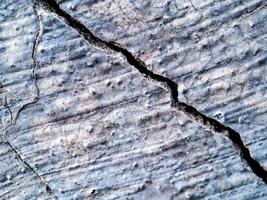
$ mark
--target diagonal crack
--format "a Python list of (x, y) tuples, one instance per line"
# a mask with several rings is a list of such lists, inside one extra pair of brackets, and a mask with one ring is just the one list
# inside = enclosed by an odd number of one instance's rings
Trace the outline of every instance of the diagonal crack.
[(81, 22), (60, 8), (59, 4), (54, 0), (36, 0), (36, 4), (40, 7), (44, 9), (54, 13), (67, 24), (74, 29), (89, 43), (106, 50), (113, 51), (120, 53), (125, 56), (129, 64), (136, 68), (143, 76), (149, 79), (158, 83), (170, 92), (171, 106), (179, 111), (181, 111), (195, 120), (201, 125), (222, 135), (230, 139), (237, 151), (240, 155), (241, 159), (245, 161), (254, 173), (256, 175), (267, 185), (267, 171), (262, 167), (258, 161), (252, 158), (251, 154), (249, 150), (244, 144), (239, 133), (233, 129), (225, 125), (214, 119), (209, 117), (202, 113), (192, 106), (182, 102), (178, 101), (178, 84), (166, 77), (156, 74), (149, 70), (147, 65), (145, 63), (135, 56), (125, 48), (124, 48), (119, 44), (103, 40), (95, 35)]
[(19, 161), (23, 163), (36, 177), (40, 180), (41, 184), (45, 186), (46, 191), (48, 192), (56, 198), (54, 199), (58, 199), (55, 194), (54, 192), (48, 184), (46, 180), (40, 175), (38, 173), (26, 160), (22, 158), (22, 157), (14, 145), (13, 145), (2, 135), (1, 134), (1, 138), (5, 144), (7, 144), (15, 154)]
[(35, 36), (34, 41), (32, 52), (31, 56), (33, 61), (32, 74), (31, 73), (33, 83), (36, 90), (36, 94), (33, 99), (29, 102), (21, 106), (13, 119), (13, 116), (10, 108), (8, 105), (4, 105), (8, 110), (10, 114), (10, 121), (5, 127), (3, 131), (3, 134), (0, 134), (0, 136), (3, 142), (9, 146), (10, 148), (15, 154), (19, 161), (23, 163), (40, 181), (43, 186), (45, 186), (46, 191), (50, 194), (56, 199), (58, 199), (53, 190), (49, 185), (43, 176), (40, 175), (29, 163), (29, 162), (24, 159), (20, 154), (16, 147), (10, 142), (5, 138), (5, 134), (8, 128), (9, 127), (16, 124), (18, 117), (22, 110), (31, 105), (36, 103), (39, 99), (39, 88), (37, 84), (37, 77), (35, 71), (37, 67), (36, 54), (37, 47), (39, 43), (40, 38), (43, 32), (43, 28), (41, 22), (41, 17), (37, 12), (35, 5), (34, 8), (34, 12), (38, 18), (39, 26), (38, 30)]

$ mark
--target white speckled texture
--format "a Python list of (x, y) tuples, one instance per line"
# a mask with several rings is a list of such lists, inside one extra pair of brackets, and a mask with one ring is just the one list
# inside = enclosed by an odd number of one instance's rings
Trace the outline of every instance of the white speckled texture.
[[(14, 117), (21, 106), (33, 100), (37, 92), (31, 77), (33, 65), (32, 50), (39, 23), (30, 1), (25, 0), (18, 2), (9, 0), (1, 2), (0, 29), (0, 95), (1, 133), (16, 149), (21, 158), (31, 166), (32, 170), (19, 160), (8, 144), (0, 140), (0, 199), (113, 199), (145, 200), (216, 199), (267, 199), (266, 185), (257, 177), (240, 157), (228, 139), (205, 128), (184, 114), (170, 107), (169, 93), (159, 86), (143, 77), (134, 67), (130, 66), (122, 55), (96, 47), (86, 42), (77, 31), (67, 25), (54, 14), (38, 9), (43, 29), (36, 51), (36, 70), (37, 84), (40, 91), (39, 100), (21, 111), (16, 123), (4, 130), (10, 119), (9, 107)], [(97, 35), (104, 39), (120, 42), (135, 55), (151, 66), (151, 70), (169, 77), (179, 83), (179, 98), (195, 106), (208, 115), (220, 117), (220, 121), (234, 128), (238, 131), (256, 159), (266, 167), (266, 73), (266, 21), (266, 8), (263, 1), (203, 1), (191, 0), (195, 8), (187, 1), (147, 1), (125, 0), (84, 1), (60, 1), (63, 8), (81, 20)], [(46, 181), (54, 194), (47, 190), (40, 177)]]
[(267, 4), (265, 0), (245, 0), (203, 1), (191, 0), (196, 10), (192, 6), (189, 0), (173, 1), (164, 0), (154, 1), (115, 0), (95, 1), (88, 0), (81, 3), (79, 0), (60, 0), (62, 7), (85, 24), (96, 34), (106, 40), (119, 42), (129, 49), (134, 55), (138, 56), (149, 65), (153, 71), (168, 77), (175, 81), (179, 84), (180, 99), (194, 106), (209, 116), (219, 119), (223, 123), (237, 130), (241, 135), (245, 144), (249, 146), (253, 155), (267, 168), (266, 133), (267, 116), (266, 112), (267, 104), (266, 80), (267, 74), (266, 60), (267, 52), (266, 34), (267, 28)]

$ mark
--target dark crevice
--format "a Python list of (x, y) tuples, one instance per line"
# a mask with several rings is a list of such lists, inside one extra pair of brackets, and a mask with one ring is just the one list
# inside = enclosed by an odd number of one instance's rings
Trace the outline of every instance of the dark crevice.
[(37, 0), (36, 2), (39, 6), (56, 14), (60, 18), (65, 21), (68, 25), (78, 31), (83, 38), (89, 43), (101, 48), (113, 51), (120, 53), (125, 56), (129, 64), (136, 68), (143, 76), (164, 86), (170, 93), (171, 102), (171, 106), (178, 110), (183, 112), (190, 117), (196, 120), (201, 125), (206, 127), (213, 131), (222, 135), (230, 139), (239, 153), (242, 159), (246, 161), (249, 166), (256, 176), (257, 175), (267, 185), (267, 171), (260, 165), (261, 164), (252, 157), (248, 148), (246, 148), (241, 138), (240, 134), (231, 128), (226, 126), (222, 124), (218, 121), (205, 115), (192, 106), (189, 105), (178, 100), (178, 85), (173, 81), (163, 76), (156, 74), (149, 70), (147, 65), (142, 61), (138, 58), (137, 58), (125, 48), (124, 48), (119, 44), (112, 42), (106, 41), (94, 35), (83, 23), (76, 19), (65, 11), (61, 9), (58, 3), (54, 0)]
[(113, 42), (104, 41), (93, 34), (86, 26), (76, 19), (60, 8), (58, 4), (53, 0), (52, 1), (48, 0), (38, 0), (37, 3), (43, 8), (47, 10), (51, 11), (55, 13), (62, 19), (71, 27), (78, 31), (83, 38), (89, 43), (101, 48), (118, 52), (125, 56), (129, 64), (133, 66), (141, 73), (146, 77), (163, 85), (167, 88), (172, 95), (172, 99), (173, 103), (178, 101), (178, 94), (177, 87), (178, 85), (176, 83), (169, 79), (154, 73), (148, 69), (145, 63), (139, 59), (133, 56), (128, 50), (124, 48), (120, 45)]
[(227, 126), (226, 126), (218, 121), (203, 114), (195, 108), (194, 107), (182, 102), (178, 102), (172, 105), (176, 108), (181, 111), (182, 111), (202, 125), (207, 127), (211, 130), (224, 136), (231, 140), (234, 146), (239, 153), (241, 158), (246, 161), (249, 166), (256, 176), (257, 175), (266, 185), (267, 183), (267, 171), (262, 167), (258, 161), (253, 158), (252, 158), (251, 154), (249, 150), (244, 144), (239, 133), (233, 129)]

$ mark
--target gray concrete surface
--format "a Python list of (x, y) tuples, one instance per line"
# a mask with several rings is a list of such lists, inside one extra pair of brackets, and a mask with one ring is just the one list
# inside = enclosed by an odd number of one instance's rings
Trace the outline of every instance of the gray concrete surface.
[[(165, 86), (145, 77), (121, 54), (84, 40), (83, 36), (54, 11), (41, 6), (34, 8), (35, 1), (24, 0), (18, 1), (7, 0), (0, 3), (0, 103), (1, 131), (0, 152), (0, 199), (151, 199), (156, 200), (205, 199), (267, 199), (266, 185), (239, 154), (238, 150), (228, 138), (191, 117), (186, 113), (171, 106), (170, 93)], [(254, 1), (141, 1), (125, 0), (83, 1), (58, 1), (59, 5), (71, 15), (82, 22), (97, 36), (106, 41), (112, 41), (120, 43), (134, 55), (144, 61), (150, 70), (178, 83), (179, 99), (193, 106), (205, 114), (236, 130), (250, 151), (253, 158), (265, 169), (267, 168), (266, 131), (267, 116), (266, 111), (267, 96), (266, 91), (266, 25), (267, 9), (266, 2), (262, 0)]]

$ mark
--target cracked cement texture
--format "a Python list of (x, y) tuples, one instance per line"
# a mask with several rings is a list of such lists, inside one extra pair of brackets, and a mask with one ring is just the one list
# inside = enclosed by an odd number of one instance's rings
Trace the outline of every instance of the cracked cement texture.
[[(58, 199), (267, 199), (266, 186), (240, 158), (229, 140), (204, 128), (181, 112), (171, 108), (168, 92), (144, 78), (119, 54), (101, 49), (89, 44), (74, 30), (63, 22), (54, 14), (39, 9), (43, 31), (36, 49), (37, 77), (40, 94), (39, 101), (22, 111), (15, 125), (9, 127), (3, 134), (7, 140), (15, 146), (21, 156), (49, 185)], [(210, 116), (218, 114), (223, 122), (238, 130), (254, 157), (266, 167), (266, 99), (266, 65), (265, 61), (266, 51), (265, 23), (266, 13), (263, 1), (224, 1), (220, 3), (211, 1), (202, 2), (192, 1), (197, 11), (191, 8), (187, 2), (142, 1), (85, 1), (81, 2), (69, 1), (61, 2), (64, 8), (80, 19), (104, 39), (118, 41), (149, 64), (154, 71), (164, 74), (179, 83), (179, 89), (184, 88), (184, 99)], [(35, 95), (35, 88), (31, 76), (34, 63), (31, 56), (35, 38), (39, 23), (31, 2), (26, 1), (1, 1), (0, 48), (1, 54), (0, 81), (2, 85), (1, 98), (6, 100), (14, 116), (21, 106), (30, 101)], [(35, 174), (20, 162), (7, 144), (1, 141), (0, 166), (0, 199), (54, 199)], [(196, 49), (194, 45), (199, 45), (190, 37), (180, 38), (182, 34), (177, 32), (178, 28), (182, 32), (205, 33), (200, 40), (214, 39), (213, 44), (208, 43), (205, 48)], [(254, 28), (241, 30), (255, 37), (246, 39), (229, 24), (247, 17), (239, 25), (249, 25), (248, 19), (254, 19)], [(170, 26), (164, 20), (174, 2), (179, 7), (176, 11), (185, 11), (184, 15), (173, 14), (171, 21), (185, 22), (183, 26), (178, 24)], [(10, 114), (2, 102), (1, 107), (2, 128), (9, 123)], [(230, 43), (215, 40), (220, 33), (226, 34)], [(155, 30), (158, 38), (148, 40), (149, 32)], [(251, 55), (252, 48), (246, 48), (246, 44), (255, 45), (257, 52)], [(186, 55), (183, 62), (179, 62), (181, 49)], [(155, 49), (160, 47), (164, 50), (158, 56)], [(199, 21), (195, 18), (198, 12), (204, 18)], [(204, 29), (196, 29), (203, 23), (208, 23)], [(216, 15), (208, 12), (216, 11), (213, 6), (218, 6)], [(175, 40), (181, 45), (175, 47)], [(133, 26), (136, 30), (129, 29), (129, 25)], [(138, 13), (140, 19), (134, 20)], [(207, 89), (212, 92), (203, 93)], [(238, 58), (244, 53), (244, 57)]]
[(23, 165), (16, 157), (16, 154), (11, 150), (9, 146), (4, 143), (1, 139), (0, 142), (0, 195), (0, 199), (48, 199), (50, 195), (46, 191), (42, 186), (40, 182), (37, 177), (33, 176), (32, 172), (27, 169), (27, 166)]
[[(31, 79), (31, 71), (33, 67), (33, 63), (31, 56), (34, 39), (35, 29), (38, 24), (35, 24), (35, 17), (33, 14), (33, 8), (27, 4), (30, 2), (21, 2), (18, 6), (16, 1), (1, 1), (0, 32), (0, 47), (1, 51), (0, 58), (1, 65), (0, 76), (1, 89), (0, 104), (2, 107), (5, 99), (11, 110), (14, 115), (18, 112), (21, 106), (30, 102), (34, 96), (34, 85)], [(2, 125), (5, 126), (8, 122), (6, 119), (8, 114), (5, 109), (1, 116)]]
[(239, 0), (209, 1), (191, 0), (197, 10), (193, 10), (189, 0), (174, 1), (167, 0), (145, 1), (125, 0), (85, 1), (81, 2), (77, 0), (60, 0), (62, 7), (85, 24), (94, 32), (105, 40), (117, 42), (124, 45), (135, 55), (139, 57), (149, 65), (153, 71), (168, 77), (179, 84), (179, 98), (200, 110), (210, 117), (218, 118), (221, 122), (237, 130), (241, 135), (245, 144), (249, 146), (254, 157), (267, 167), (266, 134), (267, 117), (266, 112), (267, 104), (266, 81), (267, 74), (266, 70), (267, 50), (266, 36), (267, 26), (267, 4), (265, 0), (251, 0), (243, 1)]

